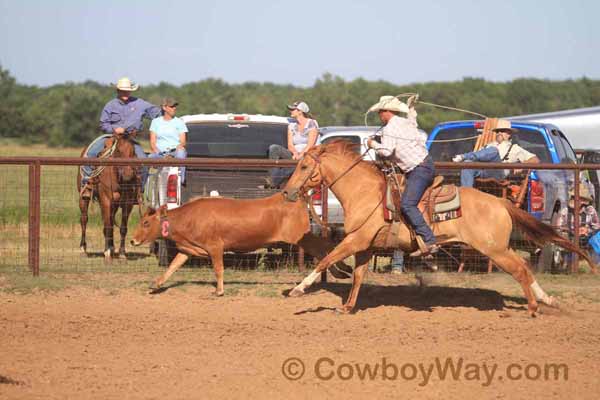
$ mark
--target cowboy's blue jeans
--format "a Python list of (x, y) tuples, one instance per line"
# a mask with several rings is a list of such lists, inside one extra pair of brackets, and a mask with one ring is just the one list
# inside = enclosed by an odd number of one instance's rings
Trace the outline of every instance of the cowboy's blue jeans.
[(404, 272), (404, 252), (401, 250), (398, 249), (394, 250), (392, 259), (391, 266), (392, 271), (396, 270), (400, 272)]
[[(485, 170), (465, 169), (461, 171), (461, 187), (473, 187), (475, 178), (478, 177), (485, 178), (504, 179), (504, 170), (500, 170), (496, 169), (492, 170)], [(465, 161), (488, 162), (500, 162), (502, 161), (499, 155), (498, 149), (495, 147), (487, 147), (478, 151), (463, 154)]]
[(406, 186), (402, 197), (401, 206), (401, 210), (409, 223), (414, 229), (416, 233), (422, 237), (425, 243), (429, 245), (435, 243), (435, 238), (432, 231), (426, 223), (422, 215), (417, 206), (425, 190), (432, 184), (435, 172), (433, 162), (431, 157), (427, 156), (424, 161), (412, 170), (405, 174), (406, 180)]
[[(277, 188), (288, 178), (293, 174), (295, 168), (272, 168), (270, 172), (272, 186)], [(273, 160), (284, 159), (292, 159), (293, 157), (292, 153), (286, 148), (278, 144), (274, 144), (269, 147), (269, 159)]]
[[(89, 147), (87, 153), (85, 157), (93, 158), (97, 157), (99, 153), (103, 150), (105, 145), (105, 141), (113, 135), (105, 134), (95, 139)], [(95, 167), (91, 166), (82, 166), (81, 170), (83, 174), (82, 179), (82, 185), (85, 185), (89, 179), (90, 176)], [(137, 158), (146, 158), (146, 154), (140, 144), (134, 143), (134, 150)], [(146, 179), (147, 173), (147, 167), (142, 167), (141, 173), (142, 177), (142, 187), (144, 184)]]

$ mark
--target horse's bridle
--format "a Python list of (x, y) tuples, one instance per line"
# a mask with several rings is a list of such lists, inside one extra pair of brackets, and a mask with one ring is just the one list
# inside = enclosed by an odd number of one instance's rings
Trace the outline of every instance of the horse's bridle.
[(318, 172), (324, 185), (323, 190), (327, 190), (331, 187), (351, 170), (360, 162), (368, 150), (364, 153), (360, 154), (347, 169), (329, 183), (326, 180), (321, 171), (321, 161), (318, 156), (310, 152), (304, 155), (311, 157), (315, 162), (312, 169), (306, 176), (298, 187), (290, 190), (288, 189), (284, 190), (284, 195), (287, 201), (297, 201), (299, 197), (299, 193), (302, 197), (306, 197), (306, 190), (303, 188), (307, 181), (312, 180), (315, 176), (316, 169), (318, 168)]

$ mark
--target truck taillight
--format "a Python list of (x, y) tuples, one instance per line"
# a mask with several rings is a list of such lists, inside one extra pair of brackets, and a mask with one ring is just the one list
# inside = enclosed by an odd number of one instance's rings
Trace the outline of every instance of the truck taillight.
[(322, 200), (321, 191), (315, 191), (311, 196), (313, 203), (313, 204), (317, 204), (317, 205), (321, 204), (321, 198)]
[(174, 174), (168, 176), (167, 185), (167, 202), (172, 203), (177, 203), (177, 190), (178, 176)]
[(477, 129), (482, 129), (484, 126), (484, 122), (480, 121), (476, 121), (474, 124), (474, 128)]
[(236, 115), (228, 117), (229, 120), (238, 121), (247, 121), (249, 120), (249, 116), (245, 115)]
[(544, 193), (543, 184), (539, 181), (534, 181), (532, 180), (530, 184), (530, 202), (531, 212), (544, 212)]

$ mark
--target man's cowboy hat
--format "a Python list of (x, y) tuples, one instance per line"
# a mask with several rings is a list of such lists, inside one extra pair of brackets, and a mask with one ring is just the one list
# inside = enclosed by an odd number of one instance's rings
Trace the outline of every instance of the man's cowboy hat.
[[(586, 184), (581, 183), (579, 187), (580, 203), (583, 204), (590, 204), (593, 200), (593, 199), (589, 190), (589, 189)], [(574, 189), (570, 189), (569, 192), (569, 196), (570, 198), (569, 203), (569, 207), (573, 208), (574, 206)]]
[(381, 96), (379, 102), (375, 104), (369, 108), (369, 112), (377, 112), (381, 110), (385, 110), (394, 112), (398, 112), (409, 113), (409, 107), (404, 103), (395, 97), (393, 96)]
[(496, 127), (492, 130), (495, 132), (503, 132), (514, 133), (518, 132), (518, 129), (514, 128), (512, 128), (511, 123), (510, 121), (502, 119), (498, 119)]
[(124, 77), (119, 79), (117, 83), (114, 85), (118, 90), (125, 91), (136, 91), (139, 87), (140, 86), (134, 83), (127, 77)]

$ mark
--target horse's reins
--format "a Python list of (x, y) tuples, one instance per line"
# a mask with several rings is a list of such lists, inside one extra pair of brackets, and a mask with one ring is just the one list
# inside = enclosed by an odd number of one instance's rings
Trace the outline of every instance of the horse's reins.
[[(361, 161), (364, 155), (368, 154), (369, 148), (366, 151), (359, 155), (359, 157), (353, 161), (351, 165), (339, 175), (329, 183), (327, 183), (324, 176), (320, 170), (319, 172), (324, 185), (322, 185), (322, 191), (326, 191), (351, 170)], [(326, 230), (328, 226), (316, 212), (311, 197), (305, 194), (303, 197), (309, 206), (310, 213), (315, 221)], [(314, 176), (315, 169), (321, 165), (321, 161), (319, 157), (311, 153), (307, 153), (315, 162), (315, 164), (310, 172), (302, 182), (299, 188), (303, 187), (306, 182)], [(346, 233), (348, 234), (360, 229), (366, 222), (383, 201), (383, 196), (373, 209), (366, 218), (354, 231)]]

